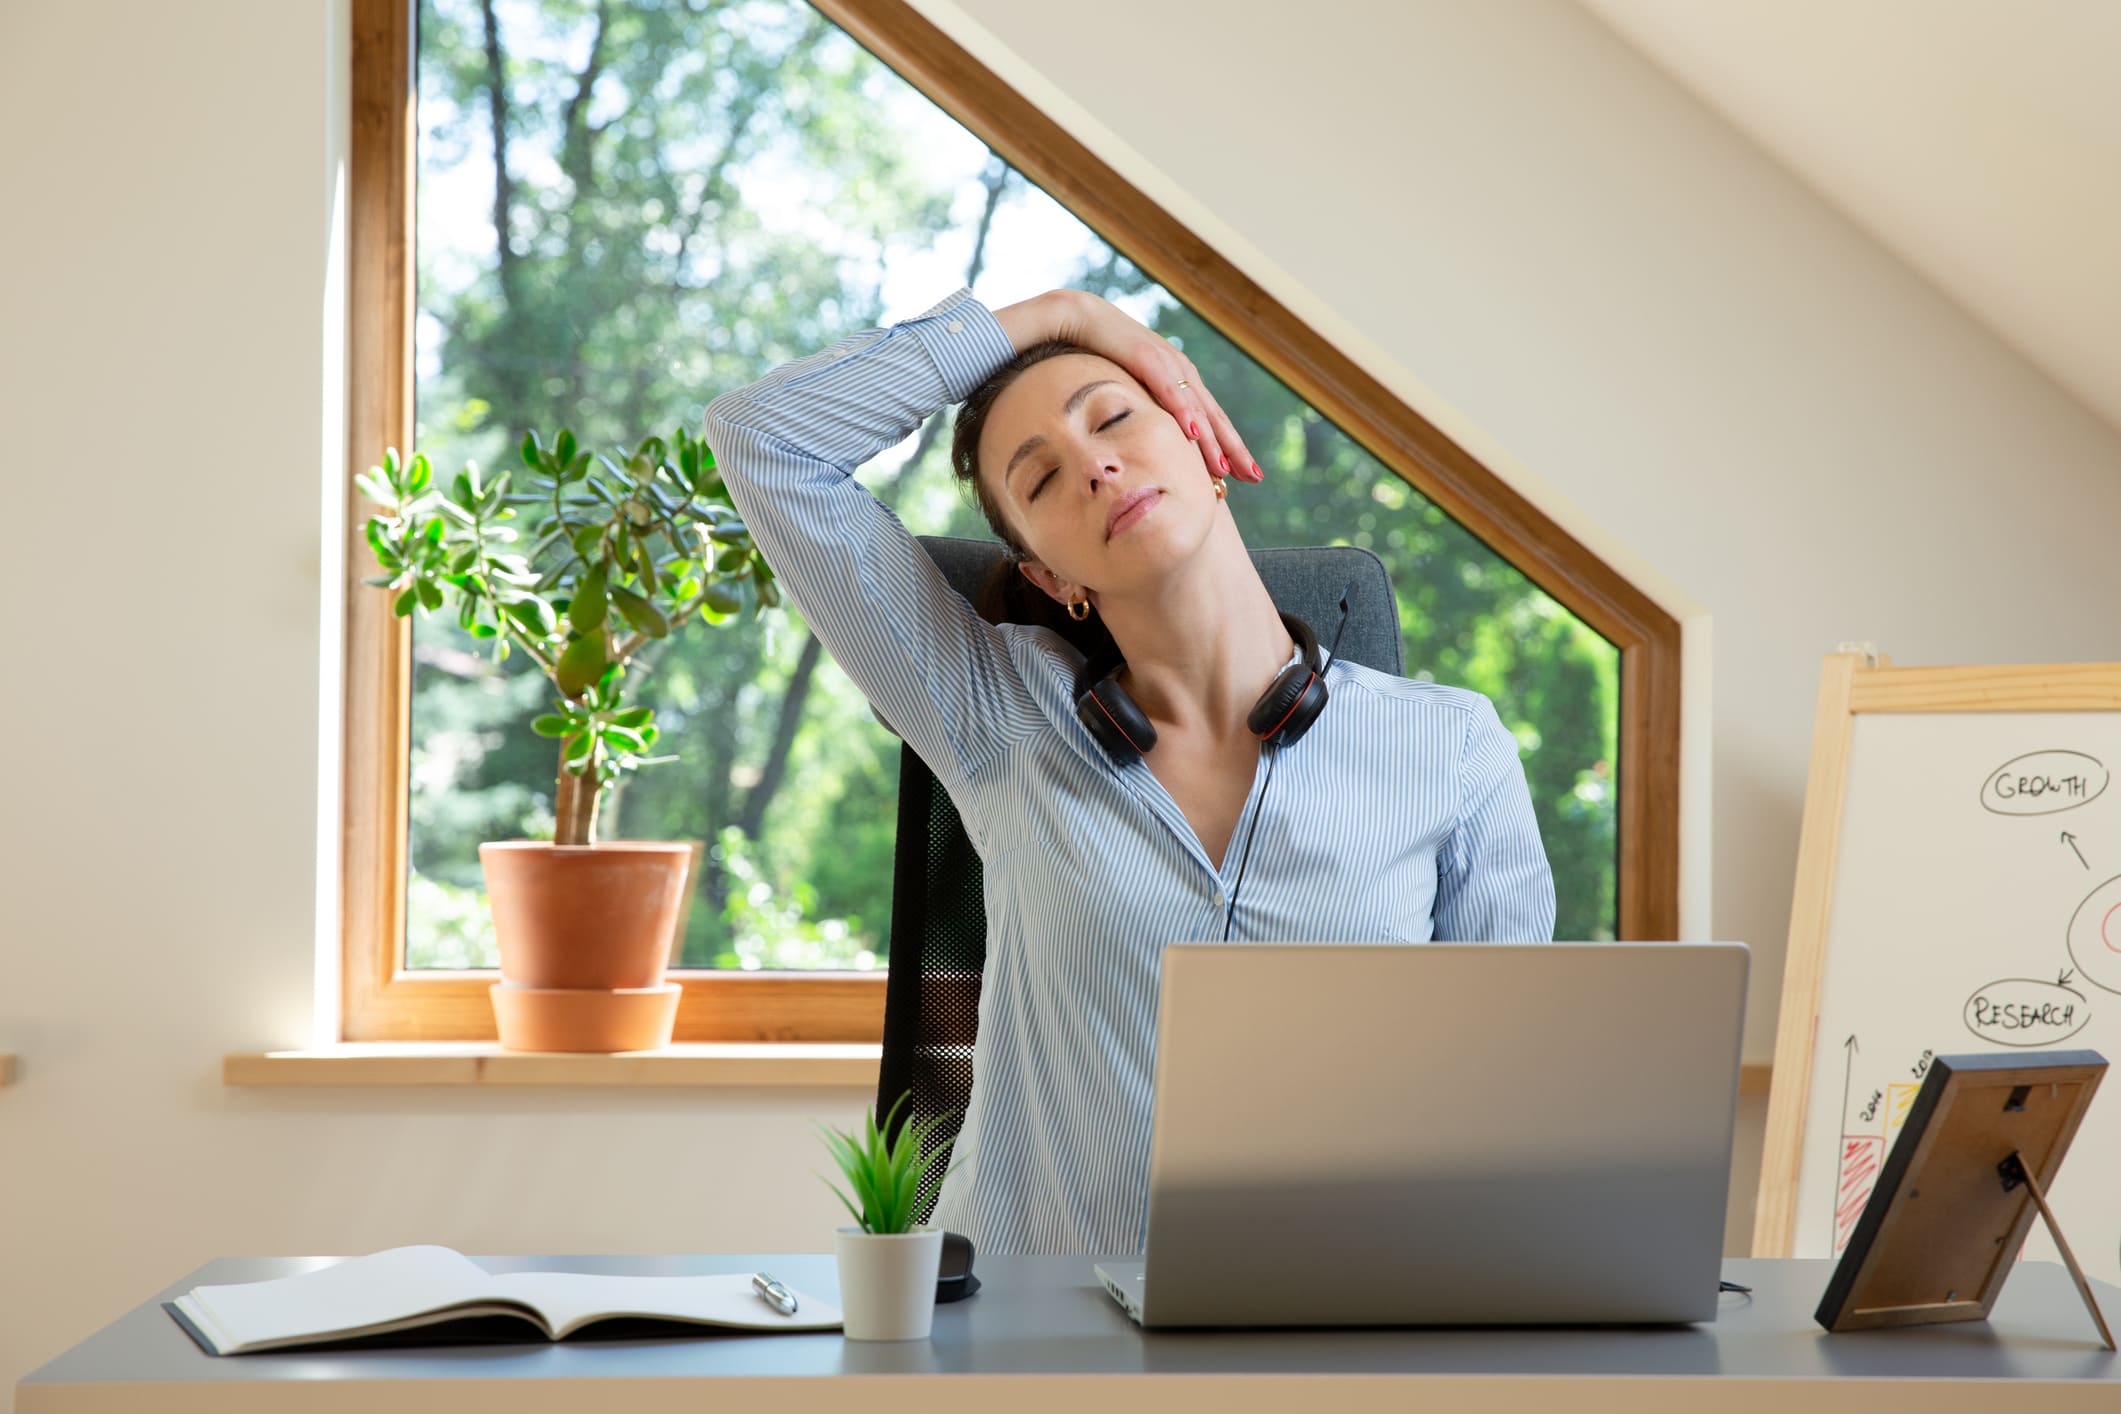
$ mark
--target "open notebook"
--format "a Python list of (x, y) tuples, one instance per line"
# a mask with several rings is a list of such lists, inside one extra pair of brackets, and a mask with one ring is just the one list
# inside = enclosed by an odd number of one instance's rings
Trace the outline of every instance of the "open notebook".
[(522, 1339), (538, 1333), (557, 1341), (601, 1321), (628, 1320), (670, 1324), (641, 1334), (683, 1334), (683, 1327), (733, 1328), (748, 1331), (820, 1331), (840, 1328), (840, 1312), (796, 1290), (797, 1312), (784, 1315), (758, 1296), (747, 1273), (660, 1277), (533, 1271), (493, 1275), (450, 1247), (423, 1245), (389, 1249), (290, 1277), (248, 1283), (198, 1286), (165, 1307), (210, 1355), (243, 1354), (417, 1331), (430, 1338), (476, 1338), (499, 1327)]

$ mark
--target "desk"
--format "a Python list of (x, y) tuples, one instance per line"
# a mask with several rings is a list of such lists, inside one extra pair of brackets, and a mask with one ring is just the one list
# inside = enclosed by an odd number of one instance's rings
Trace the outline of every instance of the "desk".
[[(158, 1305), (195, 1285), (286, 1276), (321, 1264), (321, 1259), (239, 1259), (211, 1262), (18, 1383), (16, 1414), (214, 1414), (506, 1410), (513, 1414), (579, 1414), (583, 1409), (724, 1414), (931, 1414), (951, 1407), (1016, 1414), (1101, 1414), (1202, 1409), (1237, 1414), (1329, 1406), (1338, 1411), (1437, 1409), (1620, 1411), (1810, 1414), (2024, 1410), (2121, 1410), (2121, 1358), (2101, 1348), (2064, 1270), (2054, 1263), (2024, 1263), (2009, 1281), (1992, 1322), (1827, 1336), (1810, 1319), (1832, 1264), (1822, 1260), (1727, 1260), (1726, 1277), (1755, 1287), (1754, 1297), (1727, 1296), (1717, 1321), (1693, 1327), (1141, 1333), (1094, 1281), (1087, 1258), (981, 1256), (983, 1292), (939, 1309), (929, 1342), (858, 1344), (830, 1334), (274, 1354), (216, 1359), (203, 1354)], [(837, 1293), (833, 1259), (817, 1256), (479, 1258), (492, 1271), (550, 1268), (663, 1275), (765, 1269), (824, 1298)], [(2121, 1310), (2121, 1291), (2099, 1285), (2106, 1310)]]

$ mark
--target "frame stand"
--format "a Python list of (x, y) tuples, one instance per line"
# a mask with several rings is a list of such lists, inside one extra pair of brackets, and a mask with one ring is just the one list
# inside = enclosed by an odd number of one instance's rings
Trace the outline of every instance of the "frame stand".
[(1998, 1167), (2004, 1190), (2008, 1193), (2021, 1182), (2027, 1187), (2075, 1285), (2108, 1350), (2117, 1349), (2115, 1340), (2085, 1276), (2060, 1228), (2040, 1186), (2024, 1163), (2019, 1153), (2014, 1150)]

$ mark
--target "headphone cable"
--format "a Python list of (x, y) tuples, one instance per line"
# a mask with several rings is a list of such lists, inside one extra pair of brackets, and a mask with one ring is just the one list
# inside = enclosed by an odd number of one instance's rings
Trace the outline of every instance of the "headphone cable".
[[(1244, 879), (1253, 837), (1269, 791), (1282, 748), (1276, 744), (1269, 759), (1267, 775), (1247, 829), (1245, 845), (1241, 854), (1239, 873), (1232, 889), (1226, 913), (1225, 930), (1222, 941), (1229, 942), (1235, 909)], [(1339, 605), (1341, 612), (1340, 621), (1327, 654), (1327, 661), (1320, 665), (1321, 676), (1337, 655), (1337, 648), (1348, 622), (1353, 586), (1352, 580), (1344, 589)]]

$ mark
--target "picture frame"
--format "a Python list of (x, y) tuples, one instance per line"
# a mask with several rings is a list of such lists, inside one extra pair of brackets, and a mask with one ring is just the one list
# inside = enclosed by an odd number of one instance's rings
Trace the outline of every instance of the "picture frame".
[(2055, 1222), (2046, 1197), (2108, 1065), (2095, 1050), (2070, 1050), (2031, 1056), (2019, 1053), (1936, 1056), (1821, 1300), (1815, 1319), (1830, 1332), (1987, 1319), (2035, 1218), (2043, 1218), (2107, 1348), (2116, 1345), (2083, 1272)]

